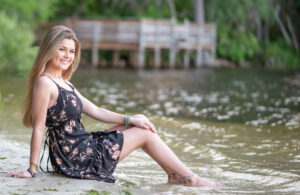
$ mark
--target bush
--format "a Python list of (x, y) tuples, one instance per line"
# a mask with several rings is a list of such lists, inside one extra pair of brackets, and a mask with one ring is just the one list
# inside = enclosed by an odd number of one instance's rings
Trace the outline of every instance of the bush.
[(257, 39), (256, 36), (251, 33), (247, 32), (242, 32), (235, 29), (230, 29), (228, 26), (220, 24), (218, 26), (218, 31), (217, 36), (218, 34), (217, 47), (217, 55), (222, 58), (224, 58), (236, 63), (240, 63), (251, 59), (259, 50), (259, 44)]
[(0, 11), (0, 24), (1, 28), (0, 33), (0, 71), (4, 69), (10, 71), (16, 72), (23, 73), (29, 70), (32, 65), (37, 49), (32, 47), (32, 45), (34, 38), (33, 32), (25, 25), (19, 24), (15, 17), (9, 17), (4, 11)]
[(273, 42), (265, 46), (264, 55), (266, 60), (265, 64), (269, 67), (277, 69), (286, 69), (293, 70), (300, 69), (300, 52), (293, 51), (289, 45), (288, 45), (283, 41), (276, 41), (278, 42)]

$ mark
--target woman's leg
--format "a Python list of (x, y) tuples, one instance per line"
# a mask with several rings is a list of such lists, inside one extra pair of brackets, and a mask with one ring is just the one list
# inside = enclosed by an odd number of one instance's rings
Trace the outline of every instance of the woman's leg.
[[(169, 169), (166, 167), (162, 167), (167, 174), (168, 176), (168, 182), (174, 184), (183, 184), (183, 179), (179, 176), (173, 171)], [(124, 132), (125, 131), (129, 129), (128, 127), (127, 129), (125, 125), (115, 125), (111, 127), (107, 130), (115, 131), (116, 130)], [(138, 115), (134, 115), (133, 117), (142, 118), (147, 120), (149, 119), (145, 116), (141, 114), (136, 114)], [(146, 152), (148, 153), (147, 150)], [(137, 148), (139, 148), (138, 146)]]
[(212, 182), (206, 179), (198, 177), (197, 175), (193, 175), (192, 171), (185, 166), (176, 156), (170, 149), (158, 136), (158, 135), (153, 133), (148, 130), (141, 129), (134, 127), (127, 130), (123, 131), (124, 139), (123, 148), (121, 152), (120, 160), (124, 159), (127, 156), (133, 151), (138, 148), (142, 148), (146, 152), (169, 174), (171, 173), (175, 173), (182, 178), (189, 176), (188, 178), (184, 179), (184, 184), (191, 186), (221, 186), (221, 184)]
[[(159, 138), (157, 134), (155, 134), (148, 130), (147, 130), (134, 127), (123, 131), (124, 139), (123, 148), (121, 152), (120, 160), (124, 159), (127, 156), (133, 151), (138, 148), (141, 148), (147, 153), (169, 174), (177, 172), (182, 172), (181, 176), (182, 175), (187, 175), (193, 173), (187, 169), (163, 141)], [(180, 170), (184, 168), (184, 171)]]
[[(127, 156), (133, 151), (138, 148), (141, 148), (153, 158), (166, 172), (169, 176), (169, 183), (180, 183), (184, 182), (187, 185), (193, 186), (196, 185), (215, 186), (219, 186), (217, 183), (211, 182), (206, 179), (196, 176), (192, 176), (193, 175), (192, 171), (185, 166), (177, 157), (167, 145), (160, 139), (158, 135), (148, 130), (143, 129), (134, 127), (126, 129), (122, 126), (115, 126), (109, 129), (114, 130), (123, 130), (124, 139), (123, 148), (121, 152), (120, 161), (124, 159)], [(191, 178), (181, 179), (186, 176), (191, 176)], [(142, 114), (138, 117), (144, 117)]]

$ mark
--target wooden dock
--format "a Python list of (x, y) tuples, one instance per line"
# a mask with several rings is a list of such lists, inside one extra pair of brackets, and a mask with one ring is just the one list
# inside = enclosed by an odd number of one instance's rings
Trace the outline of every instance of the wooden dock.
[[(134, 20), (89, 20), (67, 19), (64, 24), (74, 30), (82, 44), (82, 49), (91, 50), (91, 64), (96, 67), (101, 65), (103, 60), (99, 59), (99, 51), (105, 50), (109, 50), (113, 52), (111, 63), (114, 67), (118, 67), (127, 65), (137, 68), (144, 68), (145, 66), (153, 68), (161, 68), (164, 63), (169, 68), (179, 67), (188, 68), (192, 66), (197, 67), (212, 64), (215, 58), (216, 46), (216, 26), (213, 24), (206, 24), (201, 26), (187, 21), (183, 23), (179, 24), (172, 20), (152, 20), (148, 19)], [(128, 59), (125, 65), (120, 60), (120, 51), (128, 51)], [(162, 57), (162, 52), (167, 53), (167, 57)], [(146, 60), (146, 52), (150, 52), (153, 55), (148, 55)], [(162, 60), (167, 58), (167, 64)]]

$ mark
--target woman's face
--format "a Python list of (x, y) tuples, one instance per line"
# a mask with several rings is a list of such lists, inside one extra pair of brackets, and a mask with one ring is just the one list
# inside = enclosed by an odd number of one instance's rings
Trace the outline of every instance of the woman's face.
[(62, 71), (67, 70), (72, 63), (73, 63), (75, 56), (75, 44), (74, 40), (70, 39), (63, 39), (58, 48), (53, 58), (48, 62), (48, 66), (51, 66), (51, 68), (56, 69), (61, 69)]

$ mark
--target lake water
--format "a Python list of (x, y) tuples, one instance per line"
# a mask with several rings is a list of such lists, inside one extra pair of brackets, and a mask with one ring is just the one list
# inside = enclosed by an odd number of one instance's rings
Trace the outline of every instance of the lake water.
[[(115, 194), (130, 192), (134, 194), (207, 194), (213, 193), (220, 194), (263, 194), (267, 193), (284, 194), (296, 194), (300, 192), (300, 74), (248, 69), (214, 69), (143, 71), (105, 69), (97, 70), (85, 70), (81, 69), (76, 72), (71, 81), (82, 94), (99, 106), (118, 112), (130, 114), (142, 113), (148, 116), (156, 126), (161, 137), (187, 166), (200, 176), (223, 182), (225, 186), (217, 189), (200, 187), (191, 188), (178, 185), (168, 185), (165, 173), (141, 150), (136, 151), (118, 165), (115, 175), (119, 181), (115, 184), (107, 184), (100, 182), (67, 178), (56, 174), (45, 174), (33, 179), (26, 179), (4, 178), (5, 173), (12, 171), (26, 169), (28, 164), (31, 129), (24, 128), (21, 123), (21, 103), (24, 99), (26, 79), (22, 78), (17, 78), (7, 75), (1, 75), (0, 82), (1, 101), (0, 106), (0, 142), (0, 162), (1, 182), (0, 187), (3, 193), (36, 194), (42, 193), (51, 194), (85, 194), (92, 189), (109, 191)], [(87, 131), (93, 131), (108, 128), (109, 125), (95, 121), (83, 115), (83, 121)]]

